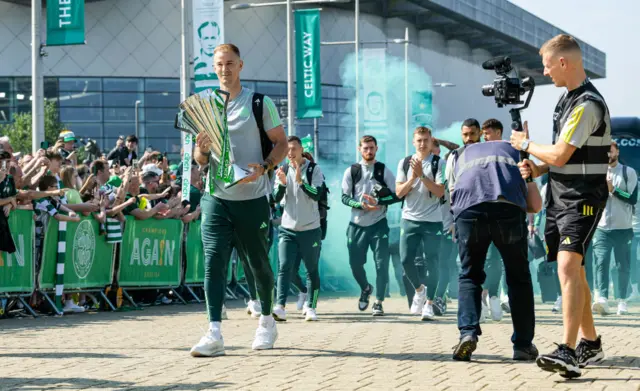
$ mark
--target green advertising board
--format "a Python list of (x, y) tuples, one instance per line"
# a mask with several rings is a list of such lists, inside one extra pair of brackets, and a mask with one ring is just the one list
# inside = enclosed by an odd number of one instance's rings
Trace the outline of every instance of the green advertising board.
[(13, 293), (27, 293), (32, 291), (34, 286), (33, 254), (34, 242), (34, 228), (33, 211), (17, 210), (10, 213), (8, 218), (9, 228), (16, 248), (16, 252), (9, 254), (5, 252), (0, 252), (0, 293), (10, 292)]
[(204, 265), (205, 261), (203, 245), (201, 235), (201, 220), (196, 220), (189, 223), (189, 227), (186, 239), (186, 258), (185, 283), (190, 284), (199, 284), (204, 282)]
[(118, 281), (120, 286), (126, 287), (147, 286), (154, 286), (163, 287), (180, 285), (180, 258), (182, 241), (183, 223), (179, 220), (158, 220), (154, 219), (138, 220), (128, 215), (121, 246), (119, 274)]
[[(111, 284), (113, 271), (113, 244), (106, 243), (106, 237), (98, 234), (98, 222), (90, 217), (82, 217), (80, 222), (67, 222), (65, 249), (66, 254), (64, 264), (64, 290), (98, 288)], [(40, 289), (55, 289), (57, 263), (58, 237), (59, 222), (54, 219), (50, 219), (45, 234), (42, 263), (40, 274)]]

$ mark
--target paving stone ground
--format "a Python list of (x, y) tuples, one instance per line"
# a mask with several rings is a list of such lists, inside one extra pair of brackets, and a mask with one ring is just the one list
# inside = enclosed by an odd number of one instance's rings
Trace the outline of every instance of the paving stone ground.
[[(423, 322), (408, 313), (405, 298), (388, 299), (385, 303), (386, 317), (378, 318), (356, 311), (357, 297), (321, 299), (319, 310), (320, 322), (306, 323), (299, 313), (291, 311), (287, 323), (278, 323), (279, 337), (275, 350), (255, 352), (250, 349), (257, 321), (248, 317), (240, 301), (228, 302), (230, 319), (224, 322), (222, 330), (226, 345), (226, 356), (211, 358), (191, 358), (188, 353), (191, 345), (197, 342), (207, 327), (204, 305), (198, 304), (150, 307), (140, 311), (78, 314), (54, 318), (0, 320), (0, 390), (84, 389), (107, 390), (193, 390), (216, 389), (243, 390), (473, 390), (640, 390), (640, 305), (630, 306), (631, 315), (596, 317), (597, 329), (603, 336), (607, 357), (600, 365), (588, 368), (578, 380), (567, 381), (554, 374), (540, 371), (534, 364), (511, 362), (511, 324), (508, 316), (499, 323), (491, 322), (482, 325), (484, 334), (470, 364), (451, 361), (451, 349), (458, 339), (454, 303), (450, 306), (449, 314), (435, 322)], [(535, 342), (541, 351), (549, 351), (561, 336), (561, 315), (551, 313), (549, 304), (538, 304)]]

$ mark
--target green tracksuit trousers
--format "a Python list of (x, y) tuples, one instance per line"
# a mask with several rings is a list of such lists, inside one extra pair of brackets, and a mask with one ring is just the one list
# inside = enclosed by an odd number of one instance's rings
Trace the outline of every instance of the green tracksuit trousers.
[(267, 238), (269, 225), (269, 206), (266, 197), (243, 201), (233, 201), (223, 200), (205, 193), (201, 202), (202, 217), (201, 228), (205, 259), (205, 276), (204, 287), (209, 321), (220, 321), (222, 308), (225, 296), (227, 273), (232, 248), (232, 244), (235, 239), (246, 256), (249, 269), (254, 277), (258, 295), (261, 302), (263, 315), (271, 315), (274, 281), (274, 277), (269, 263)]
[(387, 286), (389, 281), (389, 228), (386, 218), (370, 226), (364, 227), (350, 223), (347, 230), (347, 244), (349, 255), (349, 261), (353, 275), (361, 290), (366, 290), (369, 284), (364, 266), (367, 260), (367, 251), (371, 248), (375, 264), (376, 274), (376, 282), (375, 291), (376, 299), (380, 301), (384, 301)]
[[(307, 297), (307, 302), (310, 308), (316, 308), (318, 295), (320, 288), (320, 279), (318, 266), (320, 257), (322, 232), (320, 228), (303, 231), (296, 231), (290, 230), (280, 227), (279, 240), (279, 265), (277, 291), (277, 304), (284, 306), (288, 295), (292, 276), (293, 268), (299, 256), (301, 257), (307, 271), (307, 290), (309, 294)], [(295, 273), (299, 272), (296, 268)]]

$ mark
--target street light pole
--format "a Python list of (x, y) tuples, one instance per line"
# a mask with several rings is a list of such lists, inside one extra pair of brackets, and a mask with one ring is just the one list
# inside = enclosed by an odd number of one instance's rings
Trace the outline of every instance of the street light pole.
[(42, 4), (41, 0), (32, 0), (31, 9), (32, 13), (31, 38), (32, 72), (32, 152), (35, 154), (40, 147), (41, 142), (45, 141), (44, 122), (44, 103), (41, 47), (41, 24)]
[(294, 94), (293, 83), (292, 49), (291, 25), (292, 13), (292, 0), (286, 0), (286, 39), (287, 51), (286, 49), (287, 57), (287, 131), (289, 136), (293, 135), (295, 134), (293, 125), (294, 121), (293, 114), (293, 98)]
[(359, 161), (359, 153), (358, 148), (360, 136), (359, 93), (360, 86), (359, 81), (359, 74), (360, 70), (359, 61), (359, 47), (360, 43), (359, 30), (360, 2), (359, 0), (355, 0), (355, 29), (354, 33), (355, 49), (355, 116), (356, 160), (354, 161)]
[(409, 156), (409, 107), (410, 103), (409, 98), (409, 92), (408, 69), (408, 57), (409, 37), (408, 26), (405, 30), (404, 54), (405, 66), (405, 156)]
[(140, 100), (136, 100), (135, 103), (135, 134), (136, 138), (139, 138), (139, 106), (141, 103), (141, 101)]

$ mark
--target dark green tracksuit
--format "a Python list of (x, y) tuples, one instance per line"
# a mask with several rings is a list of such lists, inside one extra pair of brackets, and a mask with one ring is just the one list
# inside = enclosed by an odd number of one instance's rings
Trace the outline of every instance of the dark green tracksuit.
[(364, 194), (372, 194), (375, 185), (383, 186), (374, 177), (374, 164), (360, 161), (361, 177), (354, 185), (352, 178), (351, 167), (345, 171), (342, 183), (342, 202), (351, 208), (351, 221), (347, 229), (347, 244), (349, 255), (349, 260), (353, 275), (361, 290), (368, 290), (369, 284), (364, 267), (366, 263), (368, 249), (372, 249), (376, 271), (376, 285), (375, 289), (376, 299), (380, 301), (384, 300), (389, 280), (389, 229), (386, 217), (386, 206), (400, 201), (395, 196), (395, 178), (390, 170), (385, 167), (382, 178), (390, 191), (392, 195), (378, 199), (378, 203), (382, 208), (370, 211), (364, 211), (361, 203)]
[(315, 166), (311, 179), (311, 183), (307, 183), (307, 170), (309, 162), (305, 158), (303, 166), (299, 168), (302, 172), (302, 184), (296, 183), (296, 171), (290, 166), (287, 172), (286, 185), (282, 185), (277, 178), (274, 196), (275, 202), (280, 202), (284, 197), (284, 208), (279, 235), (279, 265), (277, 291), (277, 304), (284, 306), (288, 295), (294, 266), (299, 256), (303, 260), (307, 273), (307, 289), (309, 293), (307, 301), (310, 308), (316, 308), (320, 285), (320, 279), (318, 266), (320, 254), (322, 232), (320, 226), (320, 216), (318, 208), (318, 203), (324, 190), (324, 177), (319, 167)]

